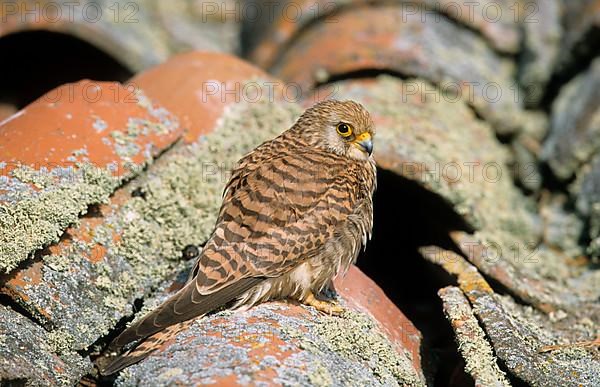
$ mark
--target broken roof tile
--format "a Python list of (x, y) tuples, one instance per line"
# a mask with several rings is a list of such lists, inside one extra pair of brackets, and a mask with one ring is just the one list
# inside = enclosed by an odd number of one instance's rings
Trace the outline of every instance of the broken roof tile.
[(568, 340), (573, 343), (584, 340), (595, 339), (597, 322), (589, 319), (581, 319), (577, 314), (565, 313), (555, 322), (545, 314), (530, 307), (517, 303), (509, 296), (502, 297), (496, 294), (478, 270), (455, 252), (432, 246), (419, 249), (423, 256), (428, 260), (443, 267), (448, 273), (456, 276), (459, 286), (472, 305), (473, 310), (493, 345), (495, 353), (510, 372), (531, 385), (546, 385), (577, 386), (598, 385), (600, 381), (600, 360), (589, 349), (566, 346), (562, 351), (541, 353), (540, 349), (547, 345), (556, 343), (563, 340)]
[(458, 347), (465, 361), (465, 370), (472, 376), (476, 386), (511, 386), (510, 382), (507, 380), (506, 375), (499, 367), (491, 345), (487, 340), (484, 332), (474, 315), (471, 307), (468, 301), (460, 289), (454, 286), (450, 286), (437, 291), (443, 302), (444, 313), (451, 324), (456, 336)]

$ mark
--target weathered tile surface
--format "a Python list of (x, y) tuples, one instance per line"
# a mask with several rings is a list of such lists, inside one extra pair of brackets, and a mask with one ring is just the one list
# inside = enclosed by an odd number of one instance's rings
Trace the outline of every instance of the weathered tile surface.
[(595, 315), (595, 320), (580, 316), (576, 313), (560, 313), (548, 315), (540, 312), (531, 307), (516, 303), (510, 296), (500, 296), (495, 293), (477, 269), (456, 253), (435, 247), (427, 247), (420, 250), (424, 257), (430, 261), (440, 265), (449, 273), (457, 276), (459, 286), (472, 305), (474, 313), (481, 322), (486, 334), (492, 342), (496, 356), (501, 359), (509, 371), (531, 385), (549, 386), (556, 385), (566, 386), (597, 385), (600, 381), (600, 361), (590, 349), (570, 347), (554, 352), (541, 352), (544, 346), (566, 341), (573, 342), (595, 339), (599, 313)]
[(566, 180), (576, 173), (580, 165), (588, 161), (600, 148), (600, 103), (600, 59), (596, 59), (586, 72), (579, 75), (562, 88), (559, 95), (555, 101), (552, 108), (551, 129), (544, 145), (542, 159), (548, 163), (553, 172), (558, 178)]
[[(310, 90), (317, 85), (348, 74), (372, 71), (389, 71), (405, 77), (417, 76), (438, 85), (449, 99), (466, 101), (500, 133), (511, 133), (519, 129), (518, 119), (521, 104), (519, 87), (513, 79), (514, 71), (513, 63), (494, 52), (481, 37), (467, 29), (461, 28), (447, 19), (430, 11), (409, 12), (399, 6), (383, 5), (378, 7), (352, 8), (311, 26), (289, 44), (272, 68), (275, 75), (295, 84), (303, 90)], [(407, 92), (420, 93), (427, 91), (410, 89)]]
[(529, 13), (525, 15), (522, 24), (524, 32), (523, 50), (520, 55), (519, 81), (523, 88), (523, 97), (525, 105), (534, 106), (539, 104), (545, 92), (546, 87), (554, 71), (560, 53), (563, 30), (561, 17), (563, 9), (561, 0), (537, 0), (527, 2), (525, 9)]
[(241, 102), (250, 102), (282, 100), (282, 82), (269, 76), (262, 70), (238, 58), (229, 55), (212, 52), (202, 52), (195, 51), (175, 56), (162, 65), (147, 70), (135, 76), (132, 81), (137, 87), (142, 88), (147, 95), (177, 116), (186, 132), (185, 137), (186, 142), (196, 142), (200, 136), (211, 132), (227, 108)]
[(484, 332), (474, 315), (470, 305), (468, 301), (460, 289), (456, 287), (446, 287), (437, 292), (443, 302), (444, 313), (451, 324), (456, 336), (457, 345), (466, 363), (465, 368), (468, 373), (472, 376), (477, 386), (510, 386), (505, 373), (499, 367), (491, 346), (487, 340)]
[(57, 241), (64, 230), (86, 212), (90, 205), (106, 202), (110, 194), (124, 181), (134, 176), (164, 149), (176, 141), (182, 132), (175, 117), (165, 110), (154, 105), (142, 94), (116, 83), (82, 81), (75, 84), (67, 84), (52, 91), (3, 123), (0, 132), (0, 271), (10, 271), (37, 250)]
[(67, 350), (63, 352), (63, 346), (61, 338), (49, 333), (20, 314), (0, 304), (0, 384), (13, 385), (42, 386), (64, 386), (73, 385), (86, 373), (91, 369), (91, 363), (76, 353)]
[[(181, 383), (242, 385), (246, 384), (321, 385), (424, 385), (419, 359), (412, 356), (419, 353), (420, 338), (408, 320), (399, 312), (400, 319), (396, 321), (404, 331), (395, 345), (392, 337), (367, 314), (353, 310), (358, 308), (364, 311), (394, 307), (357, 269), (353, 268), (347, 281), (341, 281), (336, 285), (343, 297), (342, 303), (349, 309), (340, 317), (328, 316), (295, 304), (277, 302), (262, 304), (245, 311), (222, 311), (194, 321), (192, 325), (164, 344), (146, 359), (122, 372), (117, 380), (117, 385), (124, 386), (145, 384), (166, 385)], [(363, 297), (345, 296), (351, 281), (352, 285), (367, 284), (361, 291), (371, 292), (382, 305), (369, 304)], [(161, 293), (146, 310), (159, 304), (169, 293)]]
[[(376, 145), (377, 151), (376, 158), (379, 166), (415, 181), (444, 198), (475, 230), (474, 235), (456, 237), (455, 242), (478, 268), (539, 308), (549, 310), (564, 308), (576, 309), (580, 303), (595, 300), (600, 294), (600, 273), (573, 266), (570, 258), (542, 244), (542, 223), (533, 200), (527, 197), (514, 185), (507, 152), (495, 137), (489, 125), (481, 122), (464, 103), (448, 99), (430, 84), (419, 80), (404, 81), (389, 77), (381, 77), (370, 81), (341, 81), (334, 84), (338, 97), (354, 99), (363, 103), (372, 113), (377, 126)], [(412, 92), (407, 92), (413, 83), (417, 85)]]

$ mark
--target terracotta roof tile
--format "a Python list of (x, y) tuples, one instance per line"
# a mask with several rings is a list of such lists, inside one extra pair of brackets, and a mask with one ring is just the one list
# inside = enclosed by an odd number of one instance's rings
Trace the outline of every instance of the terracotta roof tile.
[(86, 213), (88, 206), (105, 202), (116, 187), (126, 180), (138, 174), (141, 169), (163, 150), (173, 144), (182, 134), (177, 119), (167, 111), (151, 103), (146, 97), (117, 83), (83, 81), (65, 85), (50, 92), (5, 121), (0, 127), (0, 173), (3, 183), (0, 193), (0, 202), (8, 209), (2, 219), (3, 230), (1, 239), (0, 270), (5, 271), (12, 269), (35, 251), (55, 242), (68, 225), (76, 222), (79, 216)]
[[(324, 384), (367, 385), (380, 384), (424, 385), (424, 377), (421, 370), (420, 348), (421, 335), (374, 283), (354, 266), (346, 278), (336, 283), (336, 288), (348, 310), (342, 317), (325, 316), (311, 309), (288, 303), (275, 302), (263, 304), (246, 311), (235, 312), (223, 311), (197, 320), (173, 339), (166, 342), (146, 359), (121, 374), (116, 384), (145, 384), (168, 385), (180, 383), (230, 385), (261, 384), (294, 384), (305, 385)], [(161, 293), (157, 301), (165, 298), (169, 293)]]

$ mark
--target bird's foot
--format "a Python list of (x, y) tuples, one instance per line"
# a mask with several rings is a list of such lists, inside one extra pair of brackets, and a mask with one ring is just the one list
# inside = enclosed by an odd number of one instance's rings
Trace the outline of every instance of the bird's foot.
[(343, 314), (344, 310), (341, 306), (331, 301), (327, 301), (321, 300), (316, 298), (312, 291), (308, 296), (301, 301), (303, 304), (314, 307), (314, 308), (323, 313), (331, 315), (335, 315), (337, 316)]

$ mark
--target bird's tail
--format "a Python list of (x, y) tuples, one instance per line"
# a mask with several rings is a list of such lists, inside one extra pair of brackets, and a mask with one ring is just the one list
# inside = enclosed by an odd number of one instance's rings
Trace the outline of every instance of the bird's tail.
[(182, 289), (172, 296), (159, 307), (134, 323), (119, 335), (109, 346), (108, 352), (117, 352), (126, 345), (137, 340), (143, 340), (138, 346), (115, 359), (107, 367), (102, 367), (101, 360), (98, 364), (101, 374), (108, 375), (144, 359), (147, 355), (155, 350), (181, 330), (189, 326), (190, 319), (202, 316), (211, 311), (226, 304), (258, 283), (262, 281), (262, 278), (253, 277), (240, 279), (234, 283), (215, 292), (205, 295), (198, 293), (195, 282), (190, 282)]
[(193, 323), (194, 319), (172, 325), (157, 333), (147, 338), (134, 348), (120, 355), (113, 359), (108, 359), (104, 358), (104, 365), (102, 361), (98, 361), (99, 370), (102, 375), (109, 375), (117, 372), (142, 360), (158, 349), (165, 343), (175, 338), (178, 333), (188, 328)]

